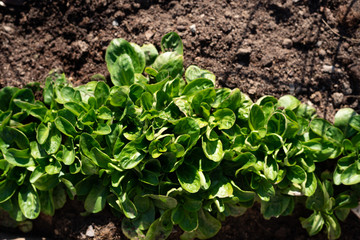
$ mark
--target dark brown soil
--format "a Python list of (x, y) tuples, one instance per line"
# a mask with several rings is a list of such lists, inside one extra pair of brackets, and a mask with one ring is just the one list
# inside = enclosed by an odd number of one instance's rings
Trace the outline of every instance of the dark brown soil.
[[(255, 100), (264, 95), (270, 94), (279, 97), (286, 94), (293, 94), (304, 102), (315, 105), (319, 115), (331, 121), (338, 108), (351, 107), (360, 112), (359, 102), (360, 86), (360, 0), (229, 0), (225, 1), (193, 0), (168, 1), (162, 0), (51, 0), (45, 1), (29, 0), (22, 6), (0, 7), (0, 88), (8, 85), (21, 86), (33, 81), (43, 82), (49, 71), (54, 69), (64, 72), (75, 85), (88, 82), (93, 75), (98, 73), (107, 74), (104, 56), (106, 48), (111, 39), (120, 37), (139, 44), (150, 42), (158, 46), (162, 36), (169, 31), (176, 31), (183, 38), (186, 65), (195, 64), (212, 71), (216, 74), (219, 86), (236, 87), (248, 94)], [(44, 217), (35, 223), (34, 234), (64, 239), (86, 238), (86, 232), (89, 226), (93, 227), (96, 239), (125, 239), (120, 230), (120, 222), (107, 211), (100, 214), (83, 217), (79, 216), (82, 207), (72, 202), (65, 209), (58, 211), (53, 220)], [(253, 207), (243, 217), (227, 219), (220, 233), (213, 239), (309, 239), (306, 232), (302, 228), (297, 218), (307, 213), (299, 212), (293, 217), (283, 217), (269, 221), (263, 220), (257, 207)], [(360, 221), (352, 214), (342, 226), (343, 230), (342, 239), (360, 239)], [(177, 239), (180, 234), (178, 230), (172, 235), (172, 239)], [(325, 239), (326, 235), (320, 234), (313, 239)]]

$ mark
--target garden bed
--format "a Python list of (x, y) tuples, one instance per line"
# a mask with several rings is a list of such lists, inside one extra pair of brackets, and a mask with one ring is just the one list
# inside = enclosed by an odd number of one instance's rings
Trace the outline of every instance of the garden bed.
[[(28, 0), (24, 6), (0, 8), (0, 39), (2, 43), (0, 57), (0, 87), (11, 86), (22, 86), (33, 81), (43, 82), (49, 71), (55, 69), (65, 73), (76, 86), (88, 82), (95, 73), (102, 73), (109, 79), (104, 58), (105, 50), (111, 39), (121, 37), (139, 44), (147, 42), (158, 44), (162, 36), (169, 31), (177, 31), (184, 42), (185, 65), (196, 64), (215, 73), (219, 86), (238, 88), (255, 100), (264, 95), (272, 94), (278, 97), (287, 94), (293, 94), (305, 103), (312, 104), (318, 109), (318, 115), (331, 121), (337, 109), (350, 106), (359, 112), (358, 98), (359, 90), (359, 43), (360, 31), (358, 27), (360, 6), (358, 1), (333, 1), (321, 4), (317, 1), (229, 1), (223, 3), (191, 1), (106, 1), (56, 1), (44, 3)], [(69, 202), (64, 209), (58, 210), (53, 218), (43, 216), (34, 222), (33, 235), (55, 238), (86, 238), (92, 235), (91, 226), (96, 239), (112, 238), (117, 239), (125, 239), (121, 232), (119, 219), (113, 218), (109, 210), (85, 217), (78, 217), (85, 210), (76, 202)], [(310, 214), (299, 209), (292, 217), (282, 217), (268, 221), (264, 220), (259, 213), (259, 207), (255, 206), (240, 217), (227, 219), (221, 231), (214, 239), (232, 239), (236, 238), (253, 239), (308, 239), (308, 234), (301, 227), (298, 217), (306, 217)], [(359, 220), (351, 214), (342, 225), (342, 239), (355, 239), (360, 231)], [(178, 228), (170, 238), (177, 239), (181, 232)], [(319, 234), (313, 239), (326, 239), (326, 234)]]

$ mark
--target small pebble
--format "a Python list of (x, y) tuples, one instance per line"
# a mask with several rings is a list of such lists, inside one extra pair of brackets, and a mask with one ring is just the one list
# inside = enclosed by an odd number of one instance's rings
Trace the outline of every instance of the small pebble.
[(117, 20), (113, 20), (112, 23), (112, 25), (116, 27), (119, 26), (119, 22)]
[(239, 48), (236, 54), (239, 56), (245, 56), (250, 55), (252, 51), (251, 47), (248, 47), (244, 48)]
[(285, 40), (284, 38), (282, 45), (283, 43), (283, 46), (289, 49), (293, 46), (293, 41), (290, 39), (286, 38)]
[(253, 95), (253, 93), (254, 95), (257, 91), (256, 87), (251, 87), (248, 91), (248, 93)]
[(319, 56), (323, 58), (324, 57), (326, 56), (326, 51), (323, 49), (319, 49)]
[(340, 106), (341, 102), (342, 103), (344, 99), (344, 94), (339, 92), (336, 92), (332, 94), (332, 97), (335, 108), (336, 107)]
[(14, 29), (12, 27), (5, 25), (3, 27), (5, 31), (9, 33), (13, 33), (14, 31)]
[(323, 65), (322, 68), (322, 72), (329, 73), (341, 73), (341, 70), (340, 69), (335, 67), (336, 66), (328, 65)]
[(194, 24), (190, 26), (190, 30), (194, 35), (196, 32), (196, 25)]
[(153, 31), (149, 30), (148, 29), (145, 33), (145, 36), (147, 40), (150, 40), (154, 34)]
[(317, 47), (320, 47), (322, 45), (322, 41), (318, 41), (316, 44)]
[(225, 11), (224, 15), (226, 16), (224, 17), (231, 18), (233, 14), (233, 12), (229, 10), (228, 10), (226, 11)]
[(348, 81), (345, 81), (342, 83), (343, 87), (343, 92), (347, 95), (351, 95), (353, 92), (351, 85)]
[(261, 63), (262, 61), (262, 66), (265, 67), (271, 67), (273, 63), (274, 58), (272, 56), (266, 55), (262, 58)]
[(92, 225), (91, 225), (87, 228), (86, 232), (86, 236), (89, 237), (94, 237), (95, 235), (95, 233)]
[(310, 98), (313, 102), (317, 103), (321, 101), (322, 97), (320, 92), (318, 91), (317, 91), (311, 95)]

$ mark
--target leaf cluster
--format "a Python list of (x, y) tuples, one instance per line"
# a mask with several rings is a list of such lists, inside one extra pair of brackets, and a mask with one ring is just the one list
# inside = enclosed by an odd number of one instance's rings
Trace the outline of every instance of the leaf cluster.
[[(178, 225), (185, 231), (181, 239), (210, 238), (218, 232), (225, 217), (242, 215), (256, 201), (261, 202), (261, 211), (266, 219), (291, 214), (296, 203), (302, 203), (314, 213), (300, 222), (311, 236), (325, 228), (330, 239), (338, 238), (340, 234), (338, 219), (344, 220), (352, 207), (357, 206), (360, 178), (359, 147), (360, 143), (360, 117), (351, 109), (342, 109), (336, 114), (334, 124), (315, 116), (316, 110), (288, 94), (278, 99), (271, 96), (265, 96), (255, 102), (237, 89), (215, 88), (215, 75), (211, 72), (192, 65), (185, 70), (183, 66), (183, 47), (180, 37), (171, 31), (161, 39), (161, 55), (153, 44), (138, 45), (122, 39), (113, 39), (107, 49), (105, 58), (113, 86), (101, 81), (92, 81), (84, 85), (73, 87), (66, 79), (64, 75), (50, 74), (43, 89), (43, 101), (36, 100), (30, 86), (22, 89), (7, 87), (0, 90), (0, 207), (6, 211), (17, 221), (37, 218), (41, 212), (51, 215), (65, 204), (67, 198), (84, 200), (84, 209), (89, 213), (98, 213), (108, 204), (115, 215), (123, 216), (122, 228), (126, 236), (132, 239), (164, 239), (169, 236), (174, 225)], [(324, 167), (327, 163), (335, 169)]]

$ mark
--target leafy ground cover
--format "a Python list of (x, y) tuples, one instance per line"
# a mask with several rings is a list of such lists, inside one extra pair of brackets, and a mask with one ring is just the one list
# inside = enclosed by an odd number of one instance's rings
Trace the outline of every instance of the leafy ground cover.
[[(196, 30), (195, 28), (195, 33), (192, 32), (194, 32), (194, 28), (188, 28), (190, 29), (185, 28), (184, 32), (181, 32), (181, 35), (188, 36), (190, 39), (193, 38), (200, 41), (190, 41), (190, 43), (194, 43), (195, 45), (189, 44), (189, 40), (188, 39), (184, 41), (185, 47), (187, 44), (190, 48), (197, 49), (201, 49), (200, 53), (200, 58), (198, 58), (200, 64), (213, 64), (210, 68), (208, 67), (206, 68), (213, 70), (214, 68), (214, 72), (219, 76), (220, 83), (232, 85), (230, 84), (238, 84), (237, 82), (242, 83), (238, 85), (245, 90), (242, 91), (247, 92), (248, 92), (256, 98), (258, 98), (262, 95), (262, 89), (260, 85), (256, 83), (258, 81), (268, 86), (270, 85), (268, 84), (273, 84), (272, 81), (266, 81), (259, 79), (254, 80), (255, 76), (259, 76), (262, 74), (258, 75), (253, 73), (256, 73), (257, 69), (265, 69), (263, 73), (262, 71), (263, 76), (270, 76), (272, 72), (270, 71), (280, 72), (278, 71), (282, 71), (278, 69), (279, 66), (283, 66), (281, 63), (281, 59), (277, 59), (270, 61), (270, 62), (275, 65), (271, 65), (268, 67), (264, 67), (256, 64), (261, 61), (259, 59), (264, 60), (261, 58), (261, 54), (258, 54), (257, 50), (256, 49), (253, 53), (252, 51), (257, 48), (255, 47), (254, 46), (252, 40), (253, 40), (267, 32), (267, 33), (272, 34), (276, 32), (276, 27), (275, 30), (267, 29), (262, 26), (256, 25), (256, 21), (252, 23), (251, 22), (251, 28), (252, 30), (254, 25), (255, 25), (257, 31), (254, 32), (253, 29), (252, 31), (245, 34), (244, 35), (240, 34), (242, 29), (241, 30), (241, 26), (232, 27), (231, 31), (230, 29), (230, 34), (224, 34), (223, 30), (223, 26), (219, 23), (215, 23), (211, 22), (211, 19), (206, 21), (206, 20), (208, 16), (204, 15), (204, 20), (203, 24), (206, 26), (210, 25), (214, 28), (210, 31), (204, 30), (207, 28), (203, 28), (203, 31), (201, 31), (198, 25)], [(306, 38), (305, 40), (303, 39), (301, 43), (305, 45), (297, 45), (295, 44), (293, 48), (290, 48), (289, 52), (294, 51), (295, 51), (295, 54), (297, 57), (302, 56), (308, 55), (315, 54), (314, 61), (310, 63), (305, 63), (306, 66), (311, 66), (313, 63), (315, 66), (314, 68), (315, 70), (311, 70), (311, 68), (303, 67), (306, 71), (310, 70), (308, 73), (311, 75), (313, 71), (316, 73), (316, 81), (312, 80), (310, 80), (310, 85), (311, 86), (306, 89), (310, 92), (305, 94), (298, 93), (302, 99), (311, 99), (316, 105), (316, 103), (321, 105), (326, 103), (323, 103), (327, 101), (316, 101), (320, 99), (318, 99), (314, 101), (319, 95), (321, 99), (328, 99), (323, 97), (326, 95), (331, 96), (334, 94), (331, 91), (335, 90), (334, 89), (344, 93), (345, 95), (350, 93), (345, 92), (348, 90), (346, 86), (350, 86), (351, 90), (356, 90), (356, 86), (353, 83), (355, 82), (351, 79), (354, 79), (354, 74), (356, 75), (351, 69), (352, 64), (356, 63), (356, 56), (357, 49), (353, 42), (350, 41), (348, 42), (350, 46), (345, 46), (343, 47), (347, 49), (351, 48), (351, 51), (346, 50), (340, 54), (344, 55), (345, 54), (346, 55), (341, 58), (340, 58), (340, 62), (338, 63), (340, 67), (343, 71), (343, 75), (337, 73), (329, 74), (325, 72), (322, 72), (321, 68), (317, 64), (322, 62), (319, 54), (319, 58), (318, 58), (315, 52), (318, 51), (322, 50), (312, 45), (312, 41), (308, 42), (307, 42)], [(159, 12), (164, 14), (164, 19), (165, 19), (169, 18), (170, 23), (172, 21), (170, 16), (170, 19), (168, 15), (164, 13), (168, 11), (166, 10), (170, 10), (170, 15), (172, 14), (171, 13), (177, 14), (180, 16), (189, 16), (189, 19), (191, 19), (191, 12), (189, 13), (185, 12), (181, 12), (181, 8), (188, 9), (192, 8), (196, 9), (197, 8), (196, 4), (194, 5), (186, 5), (189, 3), (179, 3), (175, 2), (169, 3), (163, 3), (150, 5), (153, 3), (149, 2), (143, 2), (139, 5), (127, 5), (128, 8), (123, 7), (119, 5), (118, 9), (123, 9), (125, 13), (124, 17), (119, 13), (117, 13), (121, 15), (116, 19), (121, 20), (126, 20), (124, 21), (120, 21), (121, 25), (120, 31), (124, 31), (122, 30), (127, 28), (124, 27), (128, 27), (129, 32), (125, 32), (121, 33), (121, 36), (126, 36), (129, 34), (133, 37), (130, 39), (137, 38), (141, 41), (135, 41), (139, 43), (140, 43), (144, 42), (146, 38), (145, 35), (146, 30), (149, 26), (143, 23), (145, 25), (141, 30), (140, 30), (133, 26), (142, 26), (138, 25), (134, 24), (134, 25), (130, 24), (130, 22), (136, 21), (140, 24), (143, 22), (144, 16), (147, 17), (154, 15), (155, 17), (155, 14), (151, 14), (152, 11)], [(325, 5), (314, 3), (314, 5), (309, 4), (308, 6), (306, 2), (301, 2), (300, 4), (296, 5), (297, 4), (292, 5), (288, 5), (288, 7), (280, 6), (276, 4), (277, 3), (267, 5), (264, 3), (259, 2), (256, 6), (251, 3), (249, 3), (243, 4), (247, 6), (240, 6), (238, 11), (235, 10), (235, 12), (239, 13), (241, 19), (247, 19), (246, 12), (244, 12), (244, 13), (240, 11), (240, 8), (250, 10), (255, 9), (257, 10), (253, 13), (258, 14), (262, 16), (266, 16), (265, 18), (265, 22), (267, 22), (271, 24), (275, 22), (277, 27), (280, 28), (284, 26), (288, 27), (288, 23), (292, 21), (299, 22), (299, 20), (295, 18), (299, 16), (299, 15), (295, 9), (299, 8), (300, 10), (304, 10), (305, 15), (304, 19), (307, 21), (308, 20), (314, 19), (314, 17), (318, 16), (318, 10), (320, 13), (320, 7)], [(91, 53), (95, 54), (99, 52), (101, 53), (100, 46), (97, 46), (99, 50), (100, 51), (86, 51), (88, 50), (83, 51), (84, 54), (77, 55), (78, 51), (72, 51), (77, 49), (75, 47), (76, 43), (75, 45), (70, 48), (72, 49), (65, 50), (63, 50), (67, 48), (62, 47), (56, 48), (58, 47), (53, 47), (51, 51), (46, 51), (46, 54), (54, 54), (51, 56), (55, 56), (54, 60), (55, 59), (58, 59), (57, 64), (65, 64), (65, 68), (71, 67), (77, 69), (81, 69), (83, 70), (77, 71), (67, 71), (72, 73), (69, 74), (80, 74), (75, 76), (78, 77), (83, 75), (81, 75), (85, 70), (85, 75), (83, 76), (86, 76), (86, 71), (88, 71), (83, 69), (92, 69), (91, 68), (91, 62), (93, 60), (86, 61), (90, 63), (90, 64), (85, 67), (81, 67), (81, 62), (82, 62), (84, 58), (86, 58), (87, 54), (91, 52)], [(250, 41), (250, 44), (245, 42), (244, 45), (248, 46), (249, 45), (253, 47), (251, 50), (249, 55), (249, 51), (245, 51), (243, 48), (241, 51), (239, 49), (239, 54), (236, 53), (235, 59), (235, 63), (236, 64), (232, 65), (233, 63), (229, 64), (230, 62), (228, 58), (227, 52), (223, 52), (219, 50), (222, 49), (226, 49), (226, 45), (222, 45), (222, 41), (218, 40), (216, 41), (214, 40), (218, 38), (223, 39), (223, 37), (233, 37), (233, 38), (239, 35), (244, 36), (244, 39)], [(36, 16), (36, 9), (38, 8), (30, 8), (29, 11), (35, 11), (35, 13), (33, 12), (33, 14), (29, 14), (29, 25), (24, 24), (20, 24), (19, 27), (21, 28), (17, 28), (16, 25), (12, 26), (16, 29), (20, 31), (20, 33), (21, 33), (22, 29), (27, 31), (27, 33), (31, 32), (32, 26), (35, 24), (39, 24), (40, 29), (42, 28), (46, 28), (46, 26), (42, 24), (41, 20), (38, 19), (46, 19), (46, 16), (41, 16), (43, 17), (33, 19), (33, 21), (31, 20), (31, 16)], [(80, 36), (82, 34), (87, 35), (85, 34), (88, 34), (81, 31), (77, 31), (80, 32), (79, 33), (75, 33), (78, 32), (73, 29), (79, 29), (86, 28), (84, 24), (83, 27), (80, 24), (79, 26), (75, 25), (74, 24), (69, 26), (64, 23), (61, 24), (65, 24), (63, 30), (63, 31), (67, 33), (68, 35), (64, 34), (70, 38), (64, 42), (73, 42), (73, 37), (80, 33)], [(291, 74), (287, 74), (289, 75), (283, 79), (281, 79), (278, 82), (274, 81), (275, 87), (273, 87), (269, 89), (268, 93), (272, 93), (272, 91), (277, 91), (277, 89), (282, 89), (286, 91), (291, 91), (291, 84), (289, 86), (289, 81), (291, 82)], [(114, 5), (117, 5), (114, 3), (107, 3), (104, 1), (100, 1), (97, 3), (95, 3), (89, 6), (91, 7), (86, 11), (100, 12), (107, 10), (105, 9), (110, 9), (110, 12), (114, 10)], [(333, 49), (334, 50), (337, 43), (337, 39), (329, 37), (325, 43), (328, 44), (326, 50), (331, 50), (327, 54), (326, 52), (324, 62), (327, 59), (333, 60), (332, 59), (334, 52), (332, 52)], [(67, 10), (67, 9), (61, 2), (59, 3), (55, 3), (55, 5), (53, 6), (60, 7), (60, 9), (64, 9), (61, 12), (65, 14), (68, 13), (67, 18), (68, 17), (71, 20), (76, 20), (75, 23), (77, 19), (70, 16), (75, 16), (70, 14), (69, 13), (78, 11), (82, 8), (82, 4), (76, 5), (76, 4), (73, 6), (78, 6), (71, 10)], [(336, 113), (330, 109), (334, 108), (335, 103), (334, 101), (334, 105), (332, 106), (322, 106), (318, 109), (322, 109), (321, 110), (320, 114), (323, 114), (327, 112), (328, 114), (326, 115), (328, 119), (332, 118), (328, 116), (332, 116)], [(281, 21), (277, 22), (276, 16), (280, 16), (279, 11), (281, 14), (283, 9), (289, 9), (292, 14), (293, 18), (291, 18), (291, 14), (288, 19), (282, 19), (280, 18)], [(213, 45), (218, 47), (219, 48), (216, 54), (218, 54), (216, 56), (211, 53), (211, 46), (207, 51), (207, 44), (205, 44), (212, 41), (214, 41), (218, 44)], [(341, 4), (346, 5), (346, 3), (336, 2), (331, 2), (327, 7), (331, 10), (341, 10), (340, 6), (343, 5)], [(6, 22), (7, 21), (11, 18), (12, 14), (16, 14), (21, 21), (21, 15), (23, 12), (15, 10), (15, 12), (5, 12), (4, 18)], [(326, 39), (326, 36), (332, 36), (330, 32), (320, 28), (319, 33), (322, 37), (318, 38), (321, 40), (322, 38), (322, 40)], [(356, 103), (356, 98), (350, 96), (349, 98), (346, 98), (346, 101), (339, 104), (342, 106), (352, 102), (352, 104)], [(167, 31), (160, 27), (158, 27), (160, 31), (155, 32), (157, 35), (150, 37), (153, 38), (158, 38), (158, 40), (160, 40), (160, 36)], [(336, 84), (329, 86), (331, 85), (325, 85), (325, 89), (321, 89), (322, 90), (317, 93), (316, 92), (317, 90), (321, 90), (318, 87), (322, 85), (320, 84), (328, 81), (330, 81)], [(233, 50), (233, 54), (238, 51), (236, 44), (234, 45), (229, 45), (230, 54)], [(20, 63), (20, 64), (24, 64), (30, 66), (35, 64), (36, 66), (36, 62), (28, 62), (24, 60), (25, 61)], [(222, 11), (218, 10), (220, 16), (225, 10), (230, 8), (230, 5), (224, 5), (224, 6), (220, 6), (222, 7), (224, 8), (224, 11)], [(10, 78), (4, 78), (5, 80), (4, 84), (8, 85), (9, 84), (10, 84), (13, 78), (9, 77)], [(225, 20), (221, 18), (225, 22), (229, 20), (230, 24), (232, 19), (234, 22), (235, 14), (234, 17), (230, 16), (231, 17), (225, 17)], [(80, 61), (74, 61), (72, 62), (76, 62), (76, 64), (80, 64), (80, 66), (78, 65), (74, 67), (74, 66), (74, 65), (68, 60), (70, 55), (70, 59), (76, 60), (82, 60)], [(5, 71), (1, 73), (7, 74), (11, 73), (14, 69), (12, 66), (10, 69), (9, 67), (9, 71)], [(260, 90), (259, 93), (254, 93), (253, 89), (250, 88), (254, 86), (258, 86), (257, 87), (256, 89)], [(220, 9), (219, 5), (213, 4), (211, 4), (211, 8), (216, 9)], [(114, 37), (110, 37), (110, 33), (109, 36), (103, 36), (105, 40), (103, 41), (111, 41), (109, 40)], [(225, 66), (231, 66), (235, 67), (230, 69), (225, 70), (225, 74), (222, 69), (226, 69)], [(131, 15), (134, 13), (138, 13), (142, 17), (138, 18), (142, 20), (136, 20), (137, 19), (137, 15)], [(110, 19), (106, 22), (105, 20), (105, 25), (108, 24), (113, 25), (113, 23)], [(5, 42), (12, 38), (11, 35), (5, 35), (6, 37)], [(330, 22), (334, 20), (329, 17), (327, 17), (331, 15), (325, 15), (327, 16), (326, 20)], [(21, 72), (19, 72), (18, 79), (22, 79), (24, 78)], [(352, 36), (356, 36), (356, 30), (350, 33), (350, 37)], [(64, 43), (61, 41), (56, 41), (56, 39), (54, 39), (49, 41), (57, 43)], [(295, 71), (295, 77), (300, 75), (301, 71)], [(280, 52), (285, 51), (281, 49), (284, 47), (281, 47), (277, 46), (276, 50), (281, 50)], [(109, 28), (111, 33), (111, 30), (115, 35), (115, 31), (118, 31), (118, 29), (113, 29)], [(52, 14), (52, 10), (48, 8), (48, 14), (50, 15)], [(249, 19), (253, 19), (255, 17), (254, 16), (250, 14)], [(339, 52), (343, 51), (341, 50), (343, 42), (341, 42)], [(258, 59), (253, 59), (247, 57), (249, 57), (253, 56), (252, 57), (256, 56)], [(13, 86), (14, 85), (22, 84), (19, 82), (14, 82)], [(346, 54), (349, 54), (350, 51), (353, 57), (352, 58), (347, 55)], [(95, 15), (95, 17), (102, 18), (101, 14), (99, 15)], [(56, 33), (50, 31), (52, 36), (57, 34)], [(131, 35), (132, 34), (136, 32), (137, 31), (139, 31), (139, 33), (135, 35)], [(97, 70), (90, 73), (91, 75), (94, 73), (98, 72)], [(313, 99), (310, 98), (312, 94), (315, 94)], [(269, 73), (266, 73), (267, 69), (266, 68), (270, 69)], [(25, 50), (24, 53), (20, 53), (20, 55), (25, 54), (27, 54)], [(246, 76), (241, 74), (245, 74), (246, 73), (252, 73), (247, 75)], [(284, 94), (284, 92), (279, 92), (276, 94)], [(336, 21), (332, 23), (336, 26), (337, 22)], [(88, 39), (84, 43), (89, 44), (89, 43)], [(24, 44), (32, 44), (31, 41), (26, 43)], [(64, 55), (63, 56), (63, 52), (65, 53), (66, 51), (70, 51)], [(4, 62), (7, 63), (8, 59), (4, 59)], [(246, 66), (246, 62), (250, 62), (248, 66)], [(338, 82), (341, 84), (336, 87), (337, 86), (335, 86)], [(46, 73), (44, 70), (43, 75), (47, 74), (47, 70)], [(101, 6), (102, 6), (109, 6), (106, 8), (107, 7), (101, 8)], [(78, 46), (84, 46), (84, 44), (83, 43)], [(189, 56), (189, 58), (194, 58), (194, 56)], [(273, 16), (269, 16), (269, 14), (274, 14)], [(184, 19), (175, 19), (179, 21)], [(163, 33), (159, 34), (157, 33), (160, 32), (163, 31)], [(80, 49), (80, 52), (86, 48)], [(297, 67), (295, 63), (295, 69), (297, 69), (298, 65)], [(339, 59), (334, 58), (337, 62)], [(35, 74), (36, 74), (40, 72), (35, 71)], [(330, 100), (331, 103), (335, 98)], [(207, 36), (208, 36), (209, 40), (206, 40)], [(290, 56), (288, 56), (284, 58), (290, 58)], [(241, 67), (242, 71), (238, 71)], [(232, 69), (238, 69), (234, 72), (233, 73), (234, 70)], [(332, 12), (336, 15), (337, 12)], [(80, 18), (83, 19), (86, 23), (86, 19)], [(23, 35), (19, 34), (20, 38)], [(282, 232), (278, 233), (281, 237), (281, 233)], [(298, 34), (300, 33), (294, 33), (294, 35)], [(224, 59), (221, 61), (219, 61), (219, 59)], [(307, 85), (305, 82), (305, 86), (310, 86), (308, 85)], [(247, 28), (244, 32), (248, 31)], [(313, 32), (314, 31), (310, 30), (312, 34)], [(148, 37), (151, 32), (149, 33), (148, 31)], [(61, 8), (62, 5), (65, 8)], [(90, 9), (93, 7), (95, 7), (94, 9)], [(274, 19), (270, 18), (274, 16)], [(174, 28), (178, 28), (178, 27), (174, 26)], [(9, 30), (9, 27), (5, 29)], [(262, 45), (266, 46), (268, 45), (264, 44)], [(294, 68), (294, 65), (290, 66)], [(97, 69), (97, 66), (93, 67)], [(301, 86), (300, 82), (298, 86)], [(309, 29), (310, 28), (306, 29), (304, 30), (309, 30)], [(241, 45), (243, 42), (240, 41)], [(342, 40), (344, 40), (346, 44), (346, 42), (343, 38)], [(219, 56), (224, 56), (222, 57), (217, 57)], [(64, 63), (59, 63), (62, 61)], [(90, 78), (86, 77), (84, 77), (88, 79)], [(355, 99), (354, 103), (352, 101)], [(331, 110), (327, 111), (325, 111), (329, 109)], [(200, 44), (201, 45), (197, 45), (195, 44)], [(276, 88), (276, 87), (280, 87), (281, 88)], [(328, 89), (330, 92), (327, 92)], [(148, 7), (150, 9), (146, 9)], [(310, 14), (306, 13), (310, 12)], [(226, 16), (224, 12), (224, 16)], [(102, 21), (98, 21), (96, 22), (100, 22)], [(133, 33), (130, 31), (134, 31)], [(33, 35), (36, 33), (32, 33)], [(351, 35), (351, 34), (355, 34), (355, 35)], [(203, 41), (202, 37), (204, 37)], [(4, 54), (6, 54), (6, 50)], [(101, 59), (101, 55), (100, 53), (100, 57)], [(79, 59), (76, 57), (80, 57)], [(93, 58), (89, 57), (89, 59)], [(196, 62), (192, 62), (190, 63), (194, 63)], [(231, 80), (235, 79), (235, 81)], [(357, 106), (356, 104), (353, 106)], [(37, 6), (40, 7), (41, 9), (41, 6)], [(145, 7), (145, 8), (144, 10), (143, 7)], [(106, 46), (107, 44), (103, 45)], [(267, 232), (271, 232), (271, 229), (270, 231)], [(93, 27), (96, 28), (96, 26)], [(233, 60), (230, 61), (233, 62)], [(38, 69), (37, 66), (36, 69)], [(325, 93), (325, 95), (322, 94)], [(213, 11), (216, 12), (218, 11)], [(330, 13), (325, 13), (328, 14)], [(219, 36), (221, 37), (216, 37)], [(42, 57), (41, 55), (40, 58)], [(346, 60), (349, 59), (351, 60)], [(54, 63), (56, 62), (55, 60)], [(14, 66), (16, 65), (11, 65)], [(3, 77), (2, 80), (3, 82)], [(246, 83), (245, 81), (246, 78)], [(241, 224), (244, 225), (246, 224)], [(179, 28), (181, 30), (180, 27)]]
[[(65, 205), (67, 199), (76, 199), (84, 201), (85, 214), (99, 213), (108, 205), (115, 216), (122, 217), (121, 229), (127, 238), (134, 239), (167, 239), (176, 225), (183, 230), (180, 239), (207, 239), (216, 235), (226, 217), (243, 215), (256, 201), (261, 205), (261, 213), (265, 219), (293, 214), (295, 204), (302, 204), (313, 213), (306, 218), (300, 218), (302, 227), (312, 236), (324, 229), (329, 239), (339, 239), (341, 232), (339, 220), (344, 221), (350, 213), (350, 209), (358, 206), (360, 175), (359, 167), (360, 117), (352, 108), (341, 109), (335, 114), (334, 125), (316, 116), (314, 108), (301, 102), (290, 94), (277, 99), (272, 96), (263, 96), (255, 102), (237, 89), (215, 88), (215, 75), (211, 72), (192, 65), (185, 69), (183, 65), (183, 44), (177, 32), (170, 32), (161, 39), (161, 54), (153, 44), (136, 45), (121, 38), (112, 40), (107, 48), (105, 58), (113, 87), (102, 81), (92, 81), (84, 85), (73, 87), (62, 74), (53, 73), (47, 78), (44, 89), (37, 83), (30, 83), (25, 88), (7, 87), (0, 90), (0, 147), (3, 157), (1, 161), (0, 206), (25, 231), (31, 231), (32, 220), (39, 217), (40, 213), (51, 216)], [(42, 91), (42, 102), (35, 99), (34, 91)], [(96, 75), (98, 79), (107, 80), (101, 75)]]

